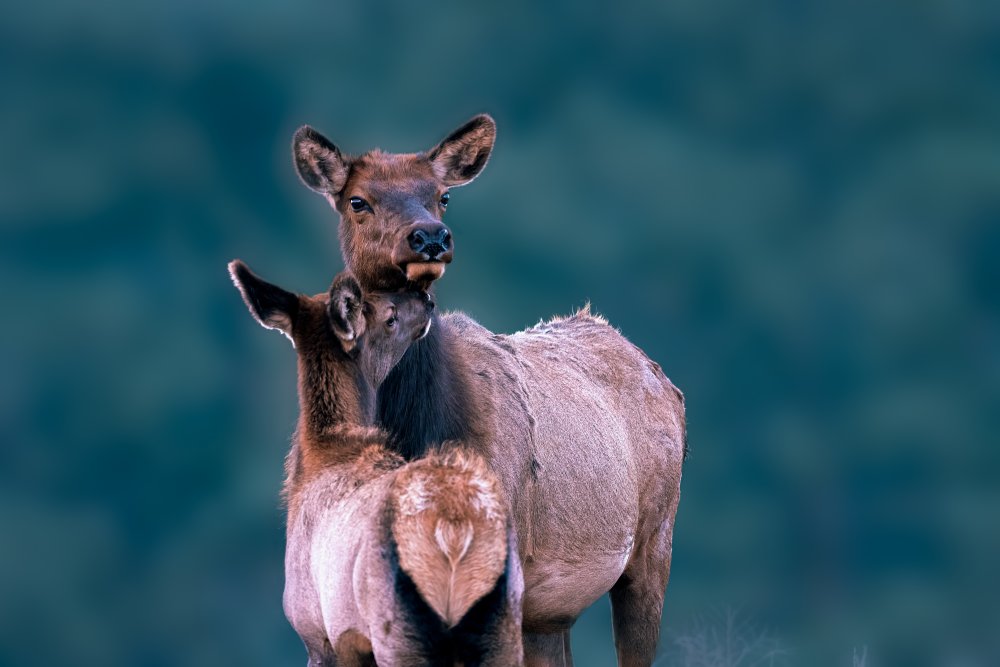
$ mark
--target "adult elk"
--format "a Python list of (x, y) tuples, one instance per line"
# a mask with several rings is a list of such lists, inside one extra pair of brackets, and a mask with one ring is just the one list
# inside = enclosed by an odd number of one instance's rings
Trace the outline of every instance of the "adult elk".
[(385, 435), (371, 426), (375, 387), (416, 338), (426, 335), (433, 303), (428, 295), (417, 292), (371, 295), (365, 300), (355, 279), (343, 274), (334, 281), (329, 294), (312, 297), (292, 294), (257, 277), (239, 260), (230, 263), (230, 273), (255, 319), (263, 326), (280, 330), (293, 341), (298, 357), (300, 409), (299, 423), (286, 464), (285, 496), (288, 504), (284, 606), (287, 617), (306, 645), (311, 667), (484, 665), (506, 667), (522, 664), (521, 599), (523, 587), (513, 528), (498, 482), (480, 457), (459, 447), (409, 463), (384, 446)]
[[(495, 335), (461, 313), (436, 316), (429, 335), (411, 346), (377, 392), (377, 422), (391, 434), (391, 447), (409, 459), (459, 440), (483, 456), (499, 478), (513, 513), (525, 581), (523, 617), (526, 665), (571, 665), (569, 629), (581, 612), (609, 590), (619, 665), (648, 666), (654, 659), (671, 556), (672, 539), (685, 447), (684, 397), (656, 364), (602, 319), (585, 311), (511, 335)], [(442, 272), (425, 271), (423, 255), (409, 260), (404, 245), (416, 225), (440, 223), (448, 187), (468, 183), (484, 168), (493, 146), (496, 125), (489, 116), (477, 116), (426, 153), (400, 155), (376, 151), (349, 158), (312, 128), (300, 129), (293, 142), (294, 162), (304, 183), (327, 198), (340, 215), (340, 237), (344, 260), (366, 289), (393, 289), (412, 279), (427, 283)]]
[(293, 157), (297, 171), (306, 185), (326, 198), (343, 219), (340, 238), (342, 251), (356, 277), (367, 290), (392, 290), (401, 287), (408, 281), (428, 284), (442, 275), (453, 256), (453, 238), (441, 220), (450, 199), (449, 188), (466, 184), (476, 177), (488, 161), (495, 135), (495, 123), (487, 116), (477, 116), (429, 151), (419, 154), (391, 154), (376, 150), (354, 158), (342, 154), (338, 147), (307, 125), (299, 129), (293, 139)]

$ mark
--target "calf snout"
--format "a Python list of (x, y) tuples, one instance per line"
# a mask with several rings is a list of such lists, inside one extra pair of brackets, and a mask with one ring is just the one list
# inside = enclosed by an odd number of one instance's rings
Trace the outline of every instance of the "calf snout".
[(451, 250), (452, 244), (451, 234), (447, 227), (440, 223), (421, 225), (409, 233), (407, 241), (411, 250), (420, 255), (426, 256), (426, 261), (445, 261), (444, 256)]

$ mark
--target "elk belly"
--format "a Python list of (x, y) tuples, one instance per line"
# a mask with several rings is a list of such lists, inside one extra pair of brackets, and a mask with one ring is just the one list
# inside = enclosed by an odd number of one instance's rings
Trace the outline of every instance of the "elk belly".
[(431, 281), (436, 280), (445, 274), (446, 265), (442, 262), (413, 262), (406, 265), (406, 277), (410, 282)]

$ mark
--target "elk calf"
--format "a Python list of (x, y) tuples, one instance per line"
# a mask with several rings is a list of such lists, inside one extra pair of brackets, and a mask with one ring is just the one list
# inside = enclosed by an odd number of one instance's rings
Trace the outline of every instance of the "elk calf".
[(328, 295), (313, 297), (293, 294), (260, 279), (238, 260), (229, 265), (231, 275), (255, 319), (265, 327), (278, 329), (292, 340), (298, 354), (300, 419), (286, 465), (285, 495), (288, 505), (284, 606), (287, 617), (308, 648), (309, 665), (517, 665), (522, 663), (521, 620), (522, 577), (515, 536), (500, 484), (480, 457), (459, 447), (407, 464), (384, 446), (384, 433), (372, 427), (375, 390), (413, 341), (427, 334), (433, 302), (425, 292), (406, 292), (363, 296), (355, 278), (342, 274), (334, 282)]

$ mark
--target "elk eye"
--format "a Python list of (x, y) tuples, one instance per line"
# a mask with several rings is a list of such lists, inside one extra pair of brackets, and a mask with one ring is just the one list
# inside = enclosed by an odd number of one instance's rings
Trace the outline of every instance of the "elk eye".
[(361, 212), (369, 208), (370, 208), (367, 202), (363, 199), (359, 197), (355, 196), (350, 198), (350, 206), (354, 212)]
[(386, 321), (386, 325), (390, 328), (394, 328), (396, 326), (398, 319), (395, 315), (393, 315)]
[(450, 198), (450, 194), (449, 193), (445, 193), (441, 196), (440, 201), (440, 205), (444, 208), (446, 208), (449, 202)]

